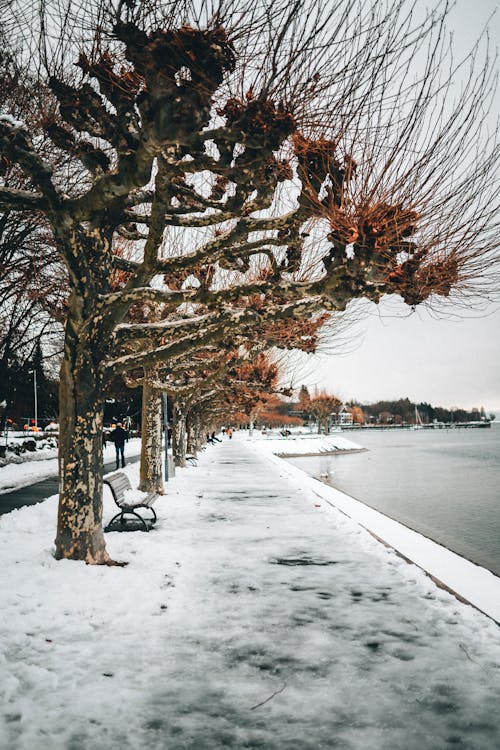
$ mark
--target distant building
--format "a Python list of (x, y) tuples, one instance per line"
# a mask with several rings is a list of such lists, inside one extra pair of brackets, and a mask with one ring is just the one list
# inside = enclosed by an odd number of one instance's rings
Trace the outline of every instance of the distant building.
[(353, 416), (351, 412), (347, 410), (343, 407), (340, 411), (332, 415), (332, 420), (334, 425), (342, 426), (344, 425), (348, 426), (353, 424)]

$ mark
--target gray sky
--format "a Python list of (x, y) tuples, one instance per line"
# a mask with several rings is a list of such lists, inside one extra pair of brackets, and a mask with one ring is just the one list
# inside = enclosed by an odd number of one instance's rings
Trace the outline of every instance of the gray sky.
[[(406, 317), (395, 316), (394, 303), (383, 303), (378, 306), (372, 305), (370, 317), (360, 327), (361, 335), (359, 347), (348, 356), (313, 357), (305, 366), (302, 376), (296, 372), (294, 376), (295, 382), (327, 389), (344, 397), (367, 401), (405, 397), (444, 406), (483, 407), (488, 411), (500, 411), (500, 305), (490, 306), (486, 312), (459, 310), (460, 320), (435, 319), (422, 307), (408, 317), (410, 310), (402, 304), (398, 308)], [(459, 0), (450, 18), (450, 27), (454, 32), (456, 48), (459, 53), (470, 48), (490, 15), (496, 10), (497, 14), (490, 24), (492, 45), (500, 45), (500, 18), (499, 3), (494, 0)]]

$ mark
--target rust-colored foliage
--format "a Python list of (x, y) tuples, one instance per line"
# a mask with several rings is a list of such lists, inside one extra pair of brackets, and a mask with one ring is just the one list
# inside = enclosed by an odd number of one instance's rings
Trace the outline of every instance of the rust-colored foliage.
[(326, 176), (339, 171), (340, 165), (336, 157), (336, 150), (337, 146), (335, 142), (324, 138), (315, 139), (309, 139), (299, 132), (293, 134), (293, 146), (298, 162), (299, 178), (304, 179), (319, 191), (320, 188)]
[(226, 31), (223, 27), (205, 30), (195, 29), (187, 25), (178, 29), (158, 30), (147, 34), (132, 23), (117, 23), (114, 29), (115, 35), (126, 44), (126, 57), (134, 64), (136, 73), (144, 77), (148, 85), (158, 83), (158, 79), (172, 80), (180, 69), (185, 68), (189, 69), (190, 75), (182, 84), (191, 87), (202, 84), (207, 80), (218, 83), (222, 82), (224, 71), (233, 71), (235, 63), (235, 53)]
[(245, 363), (236, 369), (236, 376), (239, 380), (246, 381), (250, 383), (255, 382), (259, 384), (263, 388), (272, 388), (276, 386), (277, 381), (279, 374), (278, 368), (275, 363), (271, 362), (266, 354), (260, 352), (252, 362)]
[(316, 351), (318, 344), (320, 331), (322, 327), (329, 318), (329, 314), (325, 313), (313, 319), (299, 320), (301, 319), (289, 319), (279, 320), (263, 326), (263, 333), (270, 339), (274, 341), (277, 347), (290, 349), (294, 348), (309, 353)]
[(171, 290), (175, 291), (179, 291), (183, 284), (190, 274), (189, 270), (184, 271), (172, 271), (163, 275), (164, 282)]
[[(252, 361), (246, 362), (234, 369), (232, 376), (228, 383), (228, 388), (224, 393), (224, 401), (233, 419), (235, 411), (241, 411), (253, 418), (268, 404), (281, 402), (275, 392), (278, 386), (279, 370), (276, 364), (271, 361), (266, 353), (259, 353)], [(248, 421), (248, 416), (237, 421)]]
[(293, 179), (293, 170), (291, 165), (288, 160), (273, 160), (268, 168), (273, 168), (276, 174), (277, 180), (280, 182), (282, 182)]
[(168, 285), (171, 290), (178, 291), (182, 288), (182, 286), (189, 277), (193, 276), (200, 282), (200, 286), (206, 289), (208, 289), (212, 283), (216, 269), (213, 264), (205, 264), (203, 265), (193, 266), (193, 267), (184, 271), (172, 271), (163, 275), (164, 283)]
[(352, 240), (357, 245), (378, 252), (389, 250), (398, 252), (408, 250), (407, 238), (411, 237), (417, 230), (419, 216), (417, 212), (412, 209), (405, 208), (400, 204), (392, 205), (381, 202), (372, 205), (364, 206), (358, 212), (357, 228), (358, 236)]
[[(350, 179), (355, 170), (356, 165), (352, 157), (347, 156), (342, 164), (336, 156), (337, 145), (334, 141), (321, 137), (317, 139), (309, 139), (299, 132), (295, 132), (292, 139), (294, 150), (298, 163), (298, 175), (302, 182), (304, 195), (301, 201), (311, 210), (313, 215), (324, 216), (328, 211), (341, 204), (343, 184)], [(320, 199), (319, 195), (322, 187), (326, 195)], [(324, 182), (328, 177), (328, 183)]]
[(354, 424), (364, 424), (366, 420), (365, 415), (361, 407), (357, 406), (352, 406), (347, 409), (352, 415)]
[(342, 403), (341, 399), (332, 394), (329, 394), (323, 391), (312, 398), (307, 405), (307, 411), (315, 417), (320, 425), (327, 420), (333, 413), (337, 412)]
[[(129, 280), (131, 275), (129, 272), (116, 268), (111, 271), (109, 278), (110, 286), (110, 290), (117, 291), (124, 288)], [(125, 257), (125, 244), (122, 240), (115, 243), (113, 250), (113, 254), (119, 257)]]
[(438, 294), (447, 298), (459, 277), (459, 263), (455, 255), (426, 263), (422, 253), (416, 252), (413, 257), (403, 264), (398, 266), (388, 274), (386, 281), (387, 292), (399, 293), (406, 303), (411, 306), (417, 305), (429, 298), (433, 294)]
[(335, 248), (340, 250), (344, 250), (346, 245), (354, 244), (359, 238), (359, 231), (356, 224), (356, 219), (351, 216), (343, 210), (332, 206), (328, 213), (328, 220), (332, 231), (327, 235), (327, 239), (332, 242)]
[(228, 179), (221, 175), (217, 175), (212, 188), (210, 196), (212, 200), (221, 200), (225, 193), (227, 188), (228, 183)]
[(108, 172), (111, 165), (110, 158), (105, 152), (98, 148), (88, 141), (82, 138), (77, 139), (71, 129), (63, 125), (56, 122), (51, 118), (40, 124), (43, 128), (49, 137), (56, 146), (64, 151), (71, 153), (81, 160), (84, 165), (93, 172), (100, 170), (103, 172)]
[(85, 74), (92, 76), (98, 80), (101, 91), (112, 101), (115, 106), (128, 108), (135, 100), (139, 91), (144, 84), (143, 78), (134, 68), (118, 65), (115, 58), (107, 49), (93, 61), (83, 52), (80, 53), (77, 64)]
[(301, 418), (282, 413), (280, 409), (282, 403), (281, 401), (273, 408), (269, 408), (268, 405), (259, 412), (258, 419), (259, 425), (271, 428), (274, 428), (286, 426), (290, 427), (295, 426), (300, 426), (304, 423)]
[(268, 98), (255, 98), (251, 97), (244, 101), (237, 98), (229, 98), (224, 107), (218, 109), (218, 114), (225, 117), (228, 126), (239, 129), (249, 137), (253, 135), (266, 136), (269, 146), (277, 148), (285, 138), (295, 131), (295, 122), (292, 114), (281, 103), (277, 104)]

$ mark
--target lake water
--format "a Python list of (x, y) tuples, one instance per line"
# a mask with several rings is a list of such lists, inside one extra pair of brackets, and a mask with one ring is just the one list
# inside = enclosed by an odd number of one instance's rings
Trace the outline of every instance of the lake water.
[(500, 576), (500, 422), (489, 429), (411, 430), (345, 432), (344, 435), (367, 448), (367, 452), (330, 456), (304, 457), (289, 459), (294, 465), (419, 532)]

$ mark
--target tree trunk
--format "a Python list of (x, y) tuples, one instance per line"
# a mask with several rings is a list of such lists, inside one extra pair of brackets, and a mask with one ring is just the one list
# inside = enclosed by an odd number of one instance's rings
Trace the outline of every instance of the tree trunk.
[(191, 454), (196, 455), (198, 448), (196, 430), (196, 416), (191, 412), (186, 415), (186, 438), (187, 452)]
[(76, 366), (68, 340), (65, 347), (65, 357), (61, 366), (60, 395), (59, 480), (59, 508), (55, 555), (57, 559), (66, 558), (85, 561), (94, 564), (111, 564), (110, 559), (106, 551), (102, 523), (102, 482), (103, 466), (102, 443), (103, 407), (97, 383), (96, 368), (92, 361)]
[(165, 494), (162, 470), (162, 407), (161, 392), (149, 385), (150, 380), (154, 375), (154, 370), (145, 370), (142, 403), (141, 450), (140, 477), (139, 490), (159, 494)]
[(174, 461), (176, 466), (181, 467), (186, 467), (186, 424), (185, 405), (179, 401), (174, 401), (173, 412), (173, 430), (172, 437)]
[(206, 425), (203, 421), (199, 409), (195, 408), (188, 413), (186, 422), (187, 432), (187, 452), (195, 455), (198, 451), (202, 449), (206, 442), (207, 434), (210, 434), (212, 428)]
[(201, 450), (205, 444), (206, 436), (205, 425), (200, 415), (198, 414), (195, 420), (195, 438), (197, 450)]

